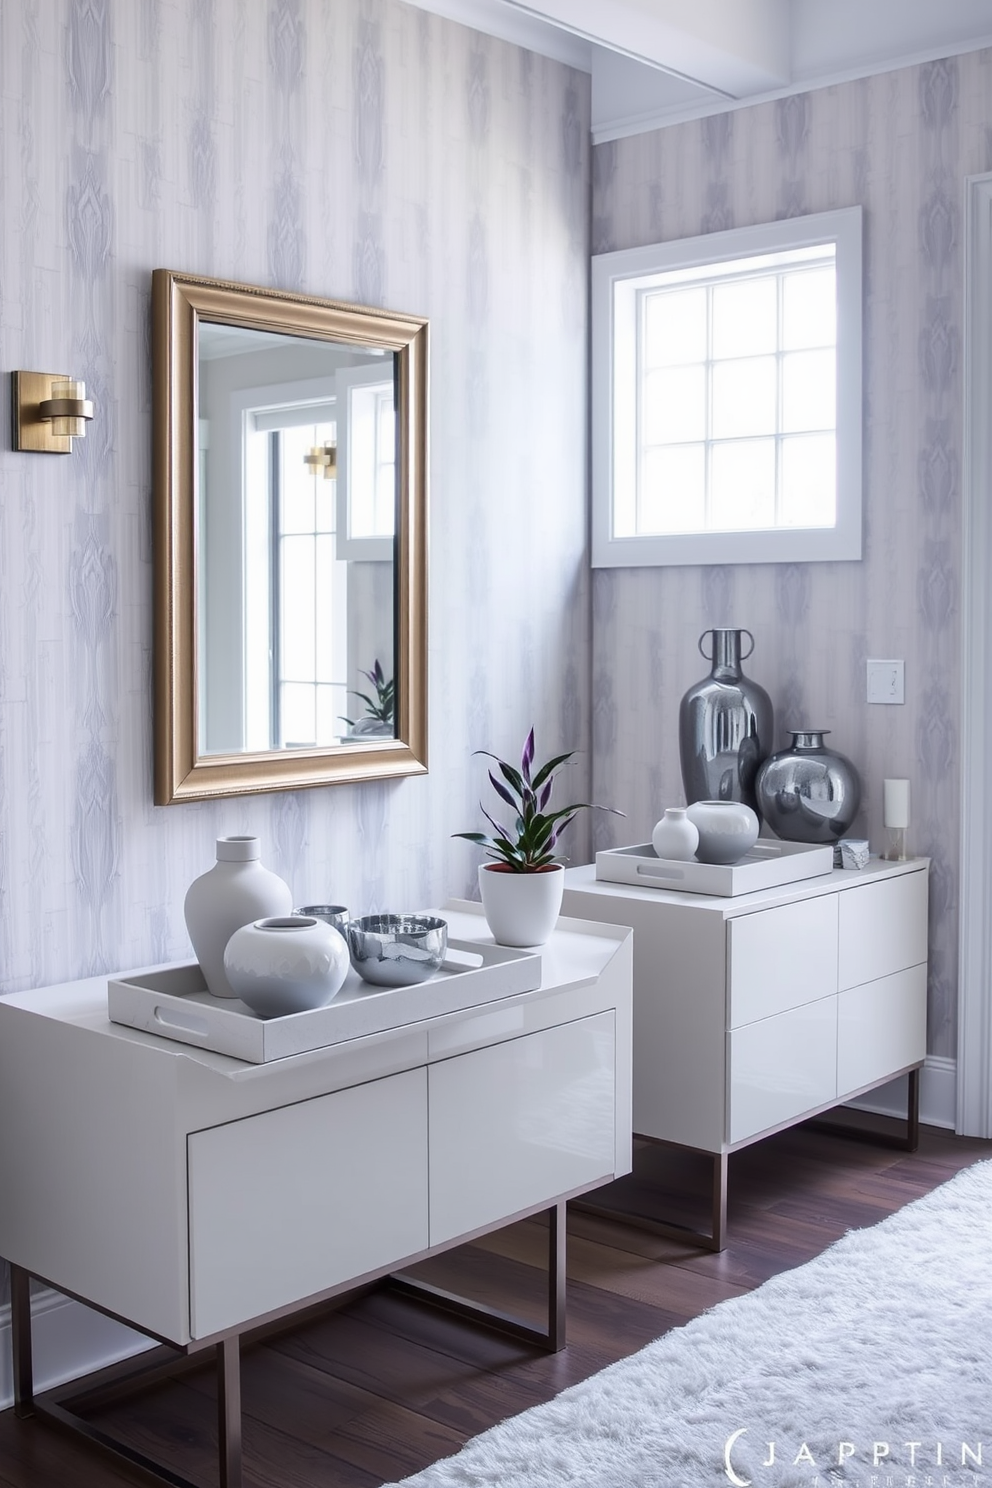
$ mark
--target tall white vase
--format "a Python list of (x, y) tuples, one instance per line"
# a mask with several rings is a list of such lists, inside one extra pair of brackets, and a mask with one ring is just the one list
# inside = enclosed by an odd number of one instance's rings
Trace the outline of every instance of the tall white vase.
[(214, 996), (232, 998), (238, 996), (229, 983), (224, 968), (224, 951), (232, 935), (243, 926), (261, 918), (290, 915), (293, 898), (288, 885), (277, 875), (261, 866), (259, 838), (252, 836), (233, 836), (216, 839), (216, 865), (195, 880), (187, 891), (184, 908), (187, 930), (209, 990)]

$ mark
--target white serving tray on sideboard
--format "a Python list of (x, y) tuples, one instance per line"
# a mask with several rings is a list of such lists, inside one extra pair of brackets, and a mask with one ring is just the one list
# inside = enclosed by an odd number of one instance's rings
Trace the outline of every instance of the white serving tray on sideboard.
[(255, 1063), (262, 1063), (395, 1028), (536, 989), (542, 982), (541, 954), (484, 943), (449, 938), (445, 962), (429, 980), (408, 987), (384, 988), (366, 984), (352, 968), (337, 995), (325, 1007), (275, 1018), (261, 1018), (238, 999), (217, 999), (208, 992), (199, 964), (193, 963), (108, 980), (108, 1013), (110, 1020), (145, 1032)]
[(730, 865), (708, 864), (694, 860), (680, 861), (659, 858), (650, 843), (602, 851), (596, 854), (596, 879), (646, 887), (725, 897), (730, 897), (826, 874), (833, 870), (833, 846), (790, 842), (759, 838), (752, 849), (737, 863)]

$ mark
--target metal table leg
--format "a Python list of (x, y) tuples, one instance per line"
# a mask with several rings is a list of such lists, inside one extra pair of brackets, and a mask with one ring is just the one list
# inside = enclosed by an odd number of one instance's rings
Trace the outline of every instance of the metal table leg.
[(584, 1198), (570, 1201), (575, 1210), (615, 1220), (636, 1229), (687, 1243), (694, 1243), (701, 1248), (714, 1252), (721, 1252), (726, 1246), (728, 1170), (728, 1153), (702, 1153), (712, 1161), (711, 1196), (711, 1228), (708, 1232), (672, 1221), (661, 1221), (624, 1208), (616, 1207)]
[(34, 1403), (30, 1287), (29, 1274), (17, 1265), (10, 1265), (11, 1313), (11, 1327), (15, 1416), (27, 1419), (34, 1414)]
[(392, 1274), (388, 1279), (390, 1289), (427, 1301), (450, 1313), (489, 1325), (504, 1333), (527, 1342), (539, 1344), (550, 1352), (562, 1351), (566, 1342), (566, 1202), (560, 1201), (546, 1211), (549, 1219), (547, 1328), (537, 1328), (513, 1315), (469, 1299), (403, 1273)]

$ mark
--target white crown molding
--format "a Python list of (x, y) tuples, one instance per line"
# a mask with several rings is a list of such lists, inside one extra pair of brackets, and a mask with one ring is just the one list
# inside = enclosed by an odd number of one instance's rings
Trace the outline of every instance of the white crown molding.
[(406, 0), (409, 4), (502, 40), (535, 52), (587, 73), (592, 71), (592, 48), (588, 40), (533, 13), (510, 4), (499, 4), (492, 0)]
[(719, 114), (774, 101), (779, 99), (957, 55), (992, 47), (992, 32), (976, 39), (938, 46), (879, 62), (866, 62), (855, 67), (818, 76), (810, 74), (793, 80), (787, 87), (738, 99), (728, 100), (715, 97), (690, 105), (684, 105), (651, 113), (610, 120), (592, 120), (592, 143), (596, 145)]

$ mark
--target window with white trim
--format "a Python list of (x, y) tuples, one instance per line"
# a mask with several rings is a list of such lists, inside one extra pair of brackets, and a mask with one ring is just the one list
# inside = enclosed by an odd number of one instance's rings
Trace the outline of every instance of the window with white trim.
[(861, 557), (861, 208), (855, 208), (596, 257), (593, 261), (593, 563), (602, 566), (837, 560)]

